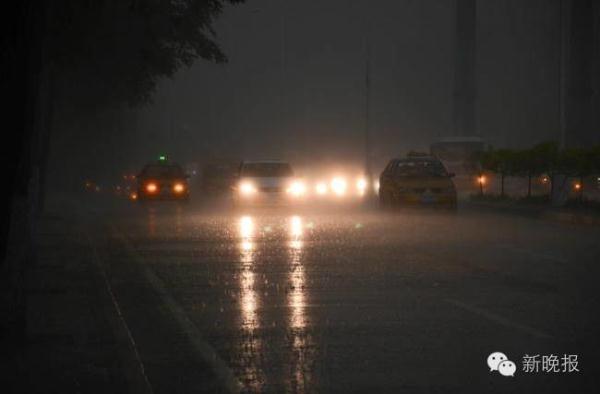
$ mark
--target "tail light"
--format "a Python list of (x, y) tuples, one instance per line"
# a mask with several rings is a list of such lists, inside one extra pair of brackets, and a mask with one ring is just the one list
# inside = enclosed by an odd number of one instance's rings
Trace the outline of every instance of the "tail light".
[(157, 192), (158, 190), (158, 186), (157, 184), (153, 182), (150, 182), (145, 185), (145, 191), (150, 194), (153, 194)]
[(185, 186), (182, 182), (178, 182), (173, 185), (173, 192), (177, 194), (180, 194), (184, 192), (185, 190)]

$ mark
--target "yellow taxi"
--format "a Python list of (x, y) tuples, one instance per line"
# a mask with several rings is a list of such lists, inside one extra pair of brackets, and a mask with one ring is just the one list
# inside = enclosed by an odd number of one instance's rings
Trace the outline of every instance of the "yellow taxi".
[(455, 174), (447, 172), (441, 161), (434, 157), (426, 155), (420, 156), (409, 156), (405, 158), (392, 159), (385, 168), (380, 177), (379, 184), (379, 194), (380, 204), (385, 207), (431, 206), (452, 209), (456, 209), (456, 189), (452, 179)]

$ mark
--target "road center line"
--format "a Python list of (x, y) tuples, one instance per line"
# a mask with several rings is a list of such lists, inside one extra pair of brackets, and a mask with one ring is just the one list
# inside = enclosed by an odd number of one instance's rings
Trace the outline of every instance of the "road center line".
[(243, 389), (241, 384), (225, 361), (222, 359), (211, 345), (203, 339), (199, 330), (196, 326), (189, 318), (183, 309), (174, 299), (166, 289), (161, 279), (143, 262), (144, 258), (139, 254), (126, 236), (118, 230), (114, 224), (109, 225), (113, 233), (124, 245), (127, 252), (135, 262), (139, 265), (150, 284), (157, 293), (174, 318), (188, 338), (194, 349), (198, 353), (202, 359), (210, 365), (220, 381), (223, 383), (228, 392), (233, 393), (238, 393)]
[(445, 299), (444, 301), (465, 310), (483, 317), (494, 322), (510, 328), (516, 329), (538, 338), (545, 339), (551, 339), (553, 336), (537, 329), (515, 322), (496, 314), (487, 311), (481, 308), (466, 304), (460, 301), (453, 299)]

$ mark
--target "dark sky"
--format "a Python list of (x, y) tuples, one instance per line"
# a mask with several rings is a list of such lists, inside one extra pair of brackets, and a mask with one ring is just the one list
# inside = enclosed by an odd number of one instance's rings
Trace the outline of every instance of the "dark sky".
[[(381, 162), (410, 149), (426, 149), (434, 139), (451, 134), (454, 49), (454, 0), (386, 0), (368, 1), (334, 0), (295, 2), (284, 0), (248, 0), (247, 4), (228, 8), (217, 24), (218, 41), (229, 57), (229, 64), (220, 66), (201, 62), (178, 73), (174, 79), (160, 84), (155, 104), (144, 111), (140, 126), (155, 136), (155, 142), (148, 145), (148, 155), (160, 146), (186, 156), (201, 152), (214, 155), (253, 158), (285, 158), (296, 161), (356, 161), (362, 158), (365, 103), (365, 36), (369, 36), (371, 44), (371, 124), (374, 154)], [(480, 0), (477, 13), (478, 133), (492, 145), (516, 147), (558, 137), (558, 0)]]

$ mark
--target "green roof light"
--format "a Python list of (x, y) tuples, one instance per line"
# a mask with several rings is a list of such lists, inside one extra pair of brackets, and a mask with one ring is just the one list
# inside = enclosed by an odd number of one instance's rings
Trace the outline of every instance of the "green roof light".
[(166, 155), (160, 155), (159, 157), (159, 161), (166, 161), (167, 159)]

